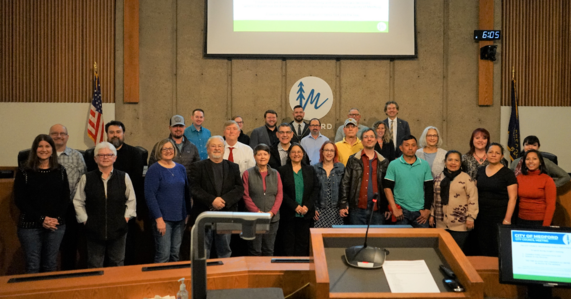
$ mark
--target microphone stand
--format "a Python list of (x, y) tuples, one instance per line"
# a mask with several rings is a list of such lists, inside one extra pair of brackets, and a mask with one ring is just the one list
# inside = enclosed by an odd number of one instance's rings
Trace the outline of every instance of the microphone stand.
[(362, 246), (360, 245), (350, 247), (345, 249), (345, 259), (348, 265), (353, 267), (367, 269), (376, 269), (381, 268), (389, 252), (387, 249), (375, 247), (370, 247), (367, 245), (368, 237), (368, 233), (374, 212), (374, 208), (377, 202), (379, 195), (378, 193), (375, 193), (372, 200), (373, 202), (370, 212), (370, 216), (368, 220), (366, 233), (364, 243)]

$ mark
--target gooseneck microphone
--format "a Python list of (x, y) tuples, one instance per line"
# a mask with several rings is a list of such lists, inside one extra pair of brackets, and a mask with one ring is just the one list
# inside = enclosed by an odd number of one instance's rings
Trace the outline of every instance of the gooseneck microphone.
[(375, 193), (372, 200), (374, 202), (371, 206), (364, 243), (362, 246), (360, 245), (350, 247), (345, 250), (345, 259), (348, 265), (356, 268), (373, 269), (381, 268), (384, 262), (386, 257), (389, 253), (387, 249), (375, 247), (370, 247), (367, 245), (368, 237), (368, 233), (374, 212), (374, 208), (377, 203), (379, 197), (379, 193)]

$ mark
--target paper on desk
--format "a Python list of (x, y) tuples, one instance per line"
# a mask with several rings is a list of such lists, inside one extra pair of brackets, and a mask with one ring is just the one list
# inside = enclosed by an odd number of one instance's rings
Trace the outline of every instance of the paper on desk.
[(439, 293), (440, 291), (424, 260), (417, 260), (413, 261), (385, 261), (383, 265), (383, 269), (392, 293)]

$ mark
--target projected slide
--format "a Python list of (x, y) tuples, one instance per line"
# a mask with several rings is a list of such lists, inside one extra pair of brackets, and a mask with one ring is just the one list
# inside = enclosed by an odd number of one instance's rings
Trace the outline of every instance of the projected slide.
[(513, 230), (512, 235), (513, 278), (517, 279), (546, 281), (571, 283), (571, 234), (566, 233), (536, 232)]
[(346, 32), (359, 33), (389, 33), (389, 0), (264, 0), (233, 0), (233, 24), (235, 32), (333, 32), (342, 33)]

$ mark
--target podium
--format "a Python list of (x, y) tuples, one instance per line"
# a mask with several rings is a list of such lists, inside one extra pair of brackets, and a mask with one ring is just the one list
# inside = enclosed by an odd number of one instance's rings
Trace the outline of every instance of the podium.
[[(396, 228), (370, 228), (368, 242), (369, 246), (385, 248), (391, 251), (386, 260), (425, 260), (427, 265), (439, 288), (442, 293), (391, 293), (383, 269), (361, 269), (348, 266), (344, 261), (343, 257), (345, 248), (356, 245), (362, 245), (364, 240), (366, 228), (329, 228), (327, 229), (311, 229), (311, 255), (313, 259), (315, 270), (315, 275), (312, 279), (315, 299), (334, 298), (478, 298), (483, 298), (484, 283), (467, 258), (450, 235), (444, 229)], [(439, 269), (440, 264), (446, 265), (455, 272), (458, 280), (465, 288), (465, 292), (453, 292), (447, 289), (442, 280), (444, 276)]]

